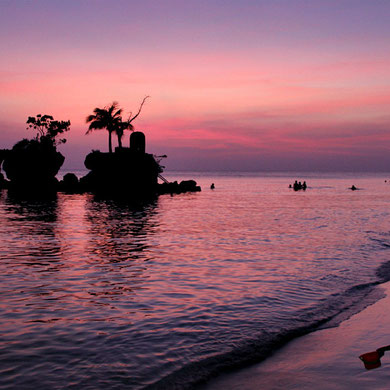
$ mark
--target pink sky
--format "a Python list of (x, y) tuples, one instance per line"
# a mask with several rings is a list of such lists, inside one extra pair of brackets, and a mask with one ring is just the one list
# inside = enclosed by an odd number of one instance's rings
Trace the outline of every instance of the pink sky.
[(300, 0), (252, 1), (172, 1), (162, 2), (102, 1), (31, 1), (0, 2), (0, 104), (0, 148), (10, 147), (21, 138), (34, 135), (24, 128), (28, 115), (49, 114), (60, 120), (72, 120), (68, 143), (60, 148), (66, 158), (65, 168), (82, 168), (85, 154), (92, 149), (107, 150), (107, 134), (103, 130), (86, 136), (85, 118), (96, 107), (102, 107), (117, 99), (126, 113), (136, 111), (144, 95), (151, 95), (135, 124), (136, 130), (145, 131), (148, 152), (169, 155), (165, 163), (168, 169), (205, 170), (349, 170), (353, 171), (386, 170), (390, 165), (390, 51), (388, 47), (390, 4), (379, 0), (312, 2)]

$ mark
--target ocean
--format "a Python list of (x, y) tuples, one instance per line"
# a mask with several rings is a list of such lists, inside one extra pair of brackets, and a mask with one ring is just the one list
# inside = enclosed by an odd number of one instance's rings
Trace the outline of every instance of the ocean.
[[(222, 173), (170, 172), (163, 175), (170, 180), (195, 179), (202, 188), (202, 192), (162, 196), (144, 203), (132, 204), (95, 198), (92, 194), (59, 194), (55, 199), (43, 201), (13, 199), (4, 189), (0, 196), (0, 389), (143, 389), (191, 389), (220, 374), (262, 360), (289, 340), (322, 327), (333, 326), (379, 298), (375, 286), (390, 279), (390, 182), (385, 174), (255, 173)], [(287, 186), (296, 180), (307, 181), (308, 190), (295, 192)], [(348, 190), (354, 184), (358, 191)]]

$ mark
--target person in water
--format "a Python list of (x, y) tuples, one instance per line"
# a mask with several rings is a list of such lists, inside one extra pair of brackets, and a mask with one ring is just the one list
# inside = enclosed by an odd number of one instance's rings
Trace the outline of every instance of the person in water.
[(296, 179), (293, 185), (291, 185), (290, 183), (289, 188), (293, 188), (295, 192), (296, 191), (301, 190), (306, 190), (307, 186), (306, 181), (302, 182), (304, 183), (298, 182)]
[(215, 189), (215, 186), (213, 182), (210, 187), (210, 189)]

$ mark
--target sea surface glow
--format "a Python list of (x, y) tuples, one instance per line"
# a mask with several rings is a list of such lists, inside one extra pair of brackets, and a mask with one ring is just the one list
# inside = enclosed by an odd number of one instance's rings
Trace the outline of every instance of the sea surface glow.
[[(142, 205), (97, 199), (89, 194), (58, 194), (56, 199), (48, 201), (17, 200), (2, 190), (0, 197), (0, 388), (15, 389), (105, 388), (109, 389), (188, 388), (221, 372), (263, 359), (269, 352), (289, 339), (316, 328), (335, 316), (357, 310), (368, 301), (374, 285), (390, 279), (390, 186), (384, 175), (306, 174), (299, 177), (291, 174), (165, 174), (171, 180), (194, 178), (202, 187), (202, 192), (160, 197)], [(307, 192), (295, 192), (287, 187), (297, 178), (308, 182)], [(347, 190), (354, 183), (360, 190)], [(216, 189), (208, 189), (213, 181)]]

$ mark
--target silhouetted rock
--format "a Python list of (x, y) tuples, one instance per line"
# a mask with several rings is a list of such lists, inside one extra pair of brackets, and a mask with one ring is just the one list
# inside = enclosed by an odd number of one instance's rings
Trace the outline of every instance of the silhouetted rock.
[(158, 193), (161, 194), (176, 194), (181, 192), (180, 189), (179, 185), (177, 181), (173, 181), (175, 182), (165, 182), (158, 185)]
[(181, 192), (194, 192), (201, 191), (201, 188), (198, 186), (197, 185), (196, 181), (192, 180), (187, 180), (185, 181), (181, 181), (179, 185)]
[(5, 149), (0, 149), (0, 190), (8, 187), (8, 182), (5, 178), (1, 171), (1, 167), (4, 160), (6, 156), (9, 152), (9, 150)]
[[(99, 122), (102, 113), (106, 113), (106, 109), (94, 109), (94, 115), (87, 117), (87, 122), (91, 122), (88, 132), (94, 129), (99, 129), (103, 128), (111, 129), (109, 137), (110, 153), (103, 153), (94, 150), (85, 157), (85, 167), (91, 171), (79, 180), (76, 175), (68, 172), (60, 183), (56, 177), (65, 159), (63, 155), (57, 151), (56, 145), (64, 143), (65, 139), (56, 140), (57, 136), (69, 130), (70, 121), (54, 121), (52, 116), (39, 114), (35, 117), (29, 117), (27, 121), (28, 127), (39, 132), (33, 140), (24, 139), (15, 144), (11, 150), (0, 150), (0, 162), (9, 180), (7, 181), (0, 171), (0, 189), (8, 187), (11, 193), (22, 197), (26, 196), (30, 197), (52, 195), (59, 191), (78, 193), (86, 191), (105, 197), (113, 197), (126, 199), (130, 197), (145, 199), (164, 193), (178, 193), (201, 190), (194, 180), (171, 183), (161, 176), (162, 167), (159, 163), (165, 156), (154, 156), (145, 152), (145, 135), (141, 132), (134, 132), (130, 135), (130, 148), (122, 148), (121, 138), (125, 129), (132, 129), (131, 122), (138, 116), (147, 97), (145, 97), (137, 114), (126, 122), (122, 122), (120, 115), (121, 110), (117, 110), (118, 118), (118, 140), (119, 146), (113, 154), (111, 150), (111, 137), (112, 129), (109, 124), (103, 124)], [(163, 180), (163, 184), (158, 185), (158, 177)], [(115, 101), (111, 107), (116, 110)]]
[(158, 193), (161, 194), (178, 194), (188, 192), (197, 192), (201, 191), (201, 187), (196, 185), (198, 184), (193, 180), (189, 180), (185, 181), (181, 181), (179, 185), (177, 181), (168, 183), (163, 183), (158, 185)]
[(4, 160), (9, 152), (9, 150), (7, 149), (0, 149), (0, 168)]
[(25, 139), (15, 144), (13, 148), (6, 153), (3, 164), (3, 168), (10, 182), (10, 189), (17, 191), (28, 192), (36, 192), (55, 191), (57, 187), (58, 181), (55, 177), (64, 161), (64, 156), (56, 150), (55, 146), (51, 139), (42, 136), (39, 140), (29, 140)]
[(4, 175), (0, 172), (0, 190), (3, 189), (8, 188), (8, 186), (9, 182), (5, 179)]
[(85, 190), (93, 192), (117, 195), (141, 195), (155, 193), (157, 192), (157, 179), (161, 169), (159, 165), (151, 154), (143, 153), (126, 148), (122, 148), (113, 153), (103, 153), (95, 151), (87, 155), (85, 161), (85, 167), (92, 171), (80, 179), (80, 183)]
[(78, 178), (75, 174), (71, 173), (68, 173), (64, 175), (63, 180), (64, 183), (69, 186), (77, 186), (79, 182)]
[(74, 193), (78, 192), (82, 192), (82, 189), (78, 178), (75, 174), (71, 173), (68, 173), (64, 175), (63, 180), (59, 182), (59, 187), (57, 188), (61, 191)]
[[(201, 191), (194, 180), (170, 183), (159, 174), (162, 172), (162, 167), (152, 154), (145, 153), (145, 135), (141, 132), (132, 132), (130, 139), (130, 148), (116, 148), (114, 153), (103, 153), (99, 151), (94, 151), (87, 155), (84, 164), (91, 171), (85, 176), (80, 179), (80, 187), (84, 190), (98, 194), (98, 195), (120, 197), (124, 198), (129, 197), (147, 197), (158, 194), (169, 193), (179, 193), (191, 191)], [(158, 176), (165, 182), (162, 184), (158, 184)]]

